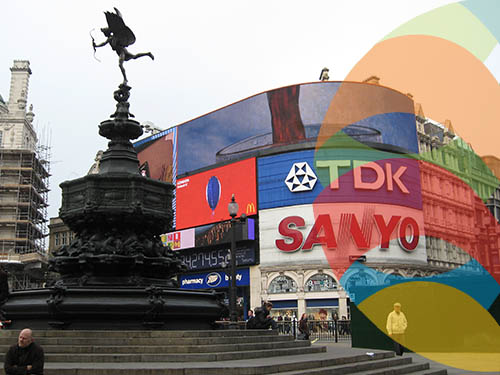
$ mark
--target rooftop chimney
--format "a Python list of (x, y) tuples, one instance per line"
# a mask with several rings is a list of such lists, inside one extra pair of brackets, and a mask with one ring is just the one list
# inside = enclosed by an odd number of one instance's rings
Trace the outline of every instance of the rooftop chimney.
[(18, 112), (26, 113), (26, 108), (29, 83), (29, 78), (32, 72), (29, 66), (31, 64), (26, 60), (14, 60), (13, 66), (10, 68), (11, 72), (11, 79), (10, 92), (8, 104), (8, 109), (11, 114)]

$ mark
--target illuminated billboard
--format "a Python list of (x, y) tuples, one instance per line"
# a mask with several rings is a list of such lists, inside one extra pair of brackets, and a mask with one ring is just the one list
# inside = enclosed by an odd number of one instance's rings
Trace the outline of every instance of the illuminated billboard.
[[(211, 269), (227, 267), (230, 263), (230, 249), (226, 247), (226, 248), (210, 250), (205, 249), (201, 250), (195, 248), (182, 251), (179, 256), (182, 262), (188, 267), (188, 271)], [(255, 249), (252, 245), (247, 247), (240, 247), (236, 249), (236, 262), (237, 266), (248, 265), (252, 265), (256, 264), (256, 258)]]
[(288, 265), (329, 263), (334, 267), (341, 267), (363, 256), (367, 262), (385, 264), (427, 264), (427, 254), (421, 210), (411, 209), (407, 207), (380, 204), (374, 205), (367, 205), (363, 203), (332, 203), (277, 208), (260, 211), (260, 265), (265, 266), (282, 266), (284, 270)]
[[(393, 145), (414, 153), (418, 153), (418, 146), (413, 107), (413, 101), (405, 95), (385, 87), (353, 82), (318, 82), (280, 88), (256, 95), (207, 114), (178, 126), (178, 176), (222, 162), (250, 157), (263, 150), (291, 144), (310, 144), (313, 148), (322, 127), (338, 127), (351, 137), (365, 143)], [(359, 117), (354, 123), (336, 124), (323, 123), (340, 85), (344, 87), (369, 87), (371, 101), (387, 103), (389, 108), (393, 102), (396, 113), (392, 111), (371, 116)], [(363, 106), (370, 103), (358, 103), (354, 105), (348, 103), (340, 108), (335, 108), (336, 113), (347, 116), (358, 113)]]
[(176, 189), (177, 203), (176, 230), (229, 220), (228, 205), (233, 193), (239, 206), (238, 217), (242, 214), (251, 215), (257, 214), (256, 183), (256, 174), (255, 159), (253, 158), (185, 177), (177, 180)]
[(194, 228), (190, 229), (179, 231), (167, 233), (160, 236), (161, 239), (164, 246), (168, 246), (175, 251), (195, 247), (195, 232)]
[(172, 128), (152, 137), (136, 142), (134, 146), (139, 154), (137, 154), (141, 168), (141, 172), (148, 177), (158, 180), (168, 182), (174, 182), (176, 174), (176, 128)]
[[(179, 276), (179, 281), (181, 289), (197, 289), (220, 288), (227, 288), (230, 284), (230, 275), (223, 271), (214, 271), (212, 272), (200, 273), (196, 274), (184, 275)], [(236, 275), (236, 286), (248, 286), (250, 283), (250, 273), (248, 268), (244, 268), (242, 269), (238, 269)]]
[[(231, 242), (231, 221), (225, 221), (189, 229), (171, 232), (161, 235), (161, 239), (164, 246), (170, 246), (172, 250), (181, 250), (195, 247), (199, 248), (204, 247), (211, 247), (216, 245), (227, 244)], [(255, 240), (255, 220), (251, 218), (247, 218), (244, 223), (239, 222), (234, 231), (236, 241)]]
[(408, 158), (403, 155), (366, 148), (340, 148), (322, 150), (320, 155), (312, 150), (306, 150), (281, 154), (258, 158), (258, 188), (259, 206), (261, 210), (271, 208), (305, 204), (318, 203), (357, 202), (393, 204), (421, 209), (422, 205), (420, 184), (419, 165), (417, 160)]

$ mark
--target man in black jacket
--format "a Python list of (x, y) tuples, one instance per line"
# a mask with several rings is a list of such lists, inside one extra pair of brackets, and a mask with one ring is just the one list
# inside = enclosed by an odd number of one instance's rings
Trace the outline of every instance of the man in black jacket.
[(39, 345), (34, 342), (31, 329), (23, 329), (20, 333), (18, 339), (18, 343), (11, 346), (8, 351), (5, 358), (4, 368), (7, 375), (22, 375), (26, 374), (39, 375), (43, 375), (44, 359), (44, 351)]
[(257, 329), (267, 329), (271, 326), (273, 330), (277, 328), (277, 324), (274, 320), (273, 318), (269, 317), (270, 312), (273, 306), (271, 302), (265, 302), (260, 310), (256, 312), (255, 319), (255, 324), (254, 328)]

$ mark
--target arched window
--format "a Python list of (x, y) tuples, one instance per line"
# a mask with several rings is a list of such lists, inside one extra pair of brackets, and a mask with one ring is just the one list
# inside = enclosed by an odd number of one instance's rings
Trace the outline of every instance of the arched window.
[(354, 274), (348, 279), (346, 287), (347, 290), (350, 291), (355, 287), (368, 286), (376, 285), (376, 281), (375, 278), (363, 271), (359, 271)]
[(309, 278), (306, 283), (305, 288), (307, 292), (317, 292), (332, 291), (337, 289), (337, 283), (334, 278), (326, 274), (318, 273)]
[(286, 293), (293, 293), (297, 291), (297, 285), (295, 281), (291, 278), (287, 276), (282, 275), (277, 277), (272, 280), (269, 286), (268, 292), (269, 294)]
[(385, 279), (385, 282), (388, 283), (400, 281), (405, 277), (398, 272), (393, 272), (389, 274), (388, 274)]

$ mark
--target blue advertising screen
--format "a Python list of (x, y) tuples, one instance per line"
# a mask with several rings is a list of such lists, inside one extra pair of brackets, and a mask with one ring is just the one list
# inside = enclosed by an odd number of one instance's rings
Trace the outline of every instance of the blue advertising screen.
[[(213, 271), (215, 272), (210, 272), (187, 275), (180, 276), (179, 279), (181, 289), (198, 289), (221, 288), (228, 288), (230, 281), (230, 276), (226, 272), (220, 271)], [(249, 269), (247, 268), (237, 270), (236, 281), (237, 286), (249, 286), (250, 280)]]
[[(317, 152), (310, 150), (292, 152), (258, 158), (257, 162), (258, 170), (258, 192), (259, 208), (263, 209), (317, 203), (365, 202), (370, 203), (387, 203), (421, 209), (422, 205), (420, 182), (420, 172), (418, 161), (403, 154), (397, 154), (373, 149), (367, 147), (358, 149), (350, 148), (324, 148)], [(378, 166), (378, 171), (375, 175), (373, 168), (363, 167), (360, 173), (362, 182), (370, 184), (378, 177), (384, 182), (375, 190), (358, 188), (353, 173), (353, 168), (358, 161), (364, 164), (374, 161)], [(329, 164), (340, 161), (346, 166), (337, 169), (339, 188), (329, 187), (332, 182)], [(396, 186), (389, 189), (388, 184)], [(398, 178), (394, 177), (399, 170)]]
[[(292, 152), (266, 157), (258, 158), (257, 162), (258, 170), (258, 192), (259, 208), (264, 209), (287, 206), (313, 203), (315, 199), (321, 192), (323, 188), (319, 179), (317, 178), (313, 186), (309, 186), (309, 189), (305, 189), (300, 191), (291, 191), (286, 181), (290, 171), (294, 172), (294, 164), (299, 164), (305, 170), (311, 169), (316, 176), (318, 175), (314, 170), (314, 150), (306, 150), (304, 151)], [(303, 163), (307, 163), (307, 168)]]

